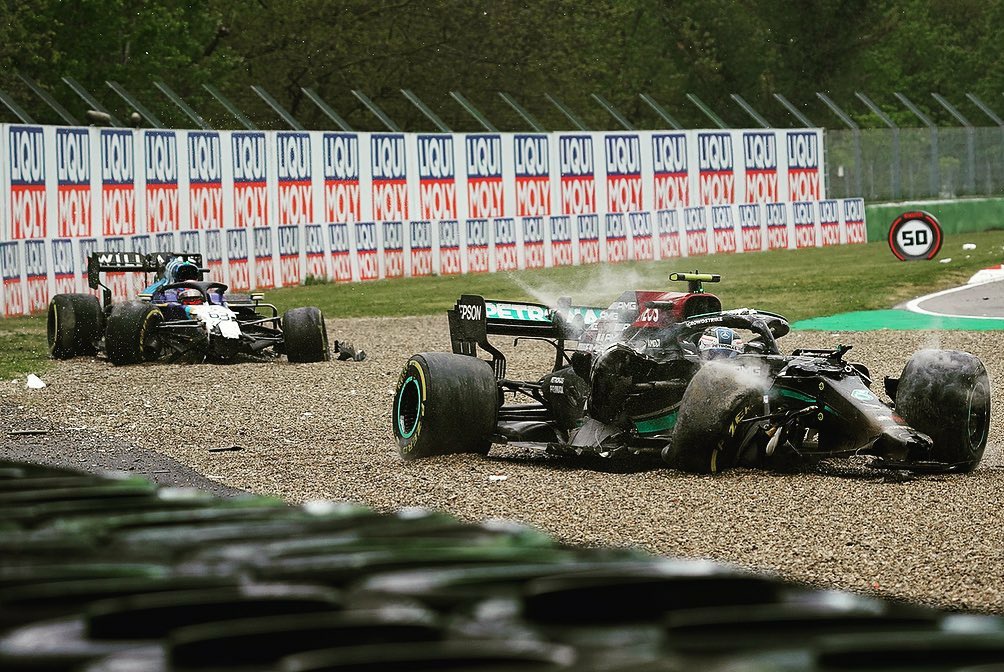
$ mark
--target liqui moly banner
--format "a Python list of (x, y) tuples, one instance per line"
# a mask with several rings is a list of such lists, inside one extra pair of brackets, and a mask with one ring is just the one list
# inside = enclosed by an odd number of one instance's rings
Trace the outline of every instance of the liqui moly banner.
[(226, 231), (226, 239), (229, 274), (228, 280), (231, 289), (240, 291), (247, 290), (253, 287), (250, 269), (250, 249), (248, 241), (248, 233), (246, 229), (231, 229)]
[(765, 218), (767, 233), (768, 249), (788, 249), (790, 237), (789, 232), (789, 208), (787, 203), (769, 203), (765, 205)]
[(251, 228), (254, 262), (254, 286), (261, 289), (269, 289), (276, 286), (275, 277), (274, 260), (273, 229), (266, 227)]
[(761, 132), (743, 132), (742, 141), (745, 176), (744, 203), (760, 203), (777, 202), (779, 194), (778, 187), (777, 135), (773, 132), (765, 131)]
[(349, 282), (353, 280), (352, 259), (352, 246), (349, 233), (349, 224), (343, 223), (332, 223), (327, 225), (328, 233), (328, 242), (332, 266), (332, 279), (338, 282)]
[(462, 261), (460, 223), (456, 220), (440, 220), (438, 224), (438, 239), (439, 243), (438, 250), (438, 275), (453, 275), (462, 273)]
[(60, 127), (56, 129), (56, 140), (57, 228), (56, 235), (65, 238), (92, 236), (93, 189), (91, 177), (91, 142), (89, 130), (85, 129)]
[(818, 206), (820, 229), (821, 242), (823, 246), (831, 246), (841, 244), (841, 224), (840, 209), (838, 201), (834, 200), (818, 201)]
[(708, 254), (708, 234), (707, 209), (702, 206), (692, 206), (683, 209), (684, 230), (687, 256), (696, 256)]
[[(103, 275), (103, 282), (111, 291), (114, 296), (130, 296), (142, 289), (142, 276), (134, 273), (116, 272), (108, 272)], [(128, 249), (128, 240), (122, 236), (105, 237), (101, 242), (101, 251), (106, 251), (112, 253), (125, 253)]]
[[(136, 252), (140, 254), (149, 254), (151, 251), (151, 234), (138, 234), (129, 237), (129, 246), (133, 252)], [(163, 249), (174, 249), (173, 245)]]
[(301, 284), (303, 277), (302, 271), (303, 261), (302, 254), (303, 250), (300, 239), (300, 227), (295, 225), (277, 226), (279, 258), (280, 282), (282, 286), (295, 286)]
[(600, 227), (599, 216), (594, 214), (587, 214), (574, 217), (578, 235), (580, 264), (598, 263), (601, 257), (600, 250)]
[(223, 177), (220, 133), (214, 132), (189, 131), (187, 135), (188, 198), (192, 229), (224, 229), (222, 183)]
[(516, 221), (513, 217), (493, 219), (495, 271), (516, 271), (519, 267), (519, 260)]
[(652, 236), (652, 222), (649, 212), (632, 212), (627, 214), (632, 247), (631, 258), (635, 260), (653, 260), (654, 252)]
[(735, 202), (735, 170), (733, 144), (734, 136), (729, 132), (698, 132), (697, 139), (699, 174), (698, 180), (700, 200), (700, 205), (727, 205)]
[(433, 275), (433, 226), (431, 221), (423, 220), (409, 222), (409, 250), (410, 272), (411, 276), (415, 277)]
[(27, 313), (22, 281), (22, 242), (11, 241), (11, 242), (0, 243), (0, 275), (2, 275), (3, 289), (3, 313), (5, 317), (19, 316)]
[(733, 206), (727, 205), (717, 205), (710, 208), (713, 250), (716, 253), (736, 253), (736, 233)]
[(516, 216), (545, 216), (551, 214), (552, 200), (550, 158), (550, 136), (543, 134), (535, 134), (529, 135), (517, 134), (512, 138), (515, 158), (515, 170)]
[(52, 239), (51, 244), (52, 266), (54, 282), (54, 294), (69, 293), (76, 293), (78, 289), (78, 276), (72, 239)]
[(458, 218), (457, 201), (457, 182), (454, 146), (454, 136), (447, 134), (421, 135), (417, 136), (418, 156), (418, 172), (420, 213), (423, 219), (454, 219)]
[(324, 191), (324, 221), (330, 223), (341, 223), (352, 224), (361, 220), (360, 175), (360, 141), (358, 135), (342, 133), (324, 133), (321, 137), (323, 161)]
[(643, 208), (642, 195), (642, 166), (639, 135), (607, 135), (604, 139), (604, 149), (606, 176), (607, 212), (614, 213), (640, 212)]
[(867, 242), (867, 232), (865, 222), (865, 213), (864, 200), (859, 198), (845, 199), (842, 202), (843, 221), (846, 233), (846, 242), (852, 244), (863, 243)]
[(372, 189), (372, 216), (375, 221), (395, 221), (409, 219), (408, 172), (405, 134), (372, 134), (370, 138)]
[(614, 213), (605, 215), (605, 229), (604, 233), (606, 261), (612, 263), (628, 260), (627, 226), (624, 214)]
[(314, 213), (310, 135), (304, 132), (279, 132), (276, 136), (278, 211), (279, 226), (294, 226), (303, 225), (314, 221)]
[(102, 129), (99, 134), (101, 177), (101, 202), (102, 236), (122, 236), (136, 233), (136, 170), (134, 132), (130, 130)]
[(382, 222), (382, 235), (383, 277), (388, 279), (404, 277), (405, 273), (404, 240), (404, 222)]
[(179, 197), (178, 186), (179, 172), (177, 139), (175, 131), (143, 131), (144, 155), (144, 168), (146, 188), (146, 231), (152, 233), (179, 230)]
[(795, 235), (795, 244), (796, 248), (813, 247), (817, 245), (815, 207), (811, 201), (802, 201), (791, 204)]
[(573, 239), (572, 217), (568, 215), (553, 215), (548, 218), (550, 233), (551, 265), (556, 266), (571, 265), (575, 263), (575, 247)]
[(680, 235), (680, 218), (681, 210), (656, 210), (655, 218), (658, 235), (658, 250), (660, 259), (672, 259), (681, 256)]
[(26, 300), (26, 310), (30, 313), (36, 313), (44, 311), (47, 307), (49, 299), (49, 278), (47, 257), (46, 240), (29, 240), (24, 242), (24, 257)]
[(737, 207), (738, 218), (741, 235), (742, 248), (743, 252), (758, 251), (763, 249), (764, 238), (763, 233), (764, 226), (763, 221), (763, 206), (759, 204), (742, 204)]
[(272, 222), (269, 216), (267, 156), (266, 134), (261, 132), (234, 132), (230, 134), (231, 140), (231, 155), (234, 204), (234, 217), (233, 226), (237, 228), (258, 228), (267, 226)]
[(560, 135), (558, 139), (559, 157), (560, 213), (573, 215), (599, 212), (597, 208), (593, 145), (593, 137), (589, 135)]
[(543, 217), (521, 217), (524, 258), (524, 268), (530, 269), (537, 268), (542, 268), (546, 266), (546, 259), (544, 246), (545, 242), (545, 225)]
[(691, 190), (688, 166), (688, 149), (687, 134), (682, 133), (653, 133), (651, 138), (653, 175), (654, 201), (653, 209), (658, 210), (667, 210), (686, 207), (691, 204)]
[(804, 131), (787, 131), (785, 140), (786, 144), (788, 184), (787, 200), (791, 202), (819, 200), (825, 198), (821, 185), (822, 180), (821, 175), (822, 144), (820, 132), (813, 130)]
[(223, 232), (219, 230), (210, 230), (205, 232), (205, 247), (206, 253), (205, 260), (206, 266), (209, 270), (209, 277), (215, 281), (227, 283), (227, 269), (228, 265), (224, 261), (224, 247)]
[(503, 216), (506, 212), (503, 185), (502, 139), (499, 134), (475, 134), (465, 136), (468, 216), (472, 218), (491, 218)]
[(308, 225), (304, 227), (306, 273), (308, 278), (321, 280), (330, 278), (326, 259), (323, 227), (319, 225)]
[(354, 237), (354, 248), (358, 265), (357, 277), (362, 281), (380, 279), (380, 267), (379, 244), (377, 233), (377, 224), (373, 222), (359, 222), (353, 225)]
[(466, 247), (467, 273), (481, 273), (490, 271), (489, 256), (490, 228), (488, 219), (467, 219), (466, 224)]
[(8, 210), (10, 214), (9, 239), (42, 239), (48, 235), (47, 219), (48, 211), (46, 193), (47, 168), (45, 159), (46, 145), (42, 127), (28, 126), (10, 126), (6, 135), (8, 151), (7, 171), (10, 186)]

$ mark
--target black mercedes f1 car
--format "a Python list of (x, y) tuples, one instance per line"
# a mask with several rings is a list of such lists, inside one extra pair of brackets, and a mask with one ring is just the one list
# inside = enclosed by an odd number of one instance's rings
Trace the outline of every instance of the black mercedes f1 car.
[[(985, 367), (977, 357), (960, 351), (922, 350), (913, 355), (898, 378), (885, 378), (881, 399), (865, 365), (845, 359), (850, 345), (825, 350), (801, 349), (783, 355), (776, 342), (791, 329), (783, 316), (747, 308), (723, 311), (720, 299), (704, 290), (703, 283), (720, 281), (719, 275), (674, 272), (669, 279), (689, 283), (687, 292), (627, 291), (606, 309), (573, 305), (564, 298), (555, 309), (541, 304), (491, 301), (475, 295), (462, 295), (448, 315), (453, 353), (430, 352), (413, 355), (404, 366), (393, 401), (393, 431), (404, 460), (454, 452), (487, 453), (492, 444), (520, 445), (553, 454), (592, 455), (609, 458), (650, 455), (662, 458), (671, 468), (707, 474), (739, 466), (758, 467), (782, 471), (823, 470), (842, 460), (873, 470), (902, 473), (970, 471), (978, 465), (987, 443), (990, 418), (990, 385)], [(535, 381), (507, 379), (505, 355), (489, 341), (488, 335), (544, 340), (556, 350), (552, 370)], [(722, 328), (734, 336), (732, 358), (707, 360), (700, 339)], [(478, 358), (479, 348), (490, 355), (490, 361)]]
[[(238, 358), (269, 359), (285, 354), (289, 362), (313, 362), (329, 360), (330, 354), (327, 333), (322, 312), (316, 307), (292, 308), (280, 316), (275, 305), (263, 302), (263, 294), (228, 295), (226, 284), (205, 281), (201, 255), (180, 253), (95, 252), (88, 259), (88, 285), (95, 290), (102, 289), (103, 302), (91, 294), (57, 294), (50, 300), (47, 316), (47, 336), (50, 355), (58, 360), (104, 352), (110, 362), (117, 365), (132, 364), (155, 360), (174, 362), (228, 362)], [(140, 272), (153, 275), (152, 281), (137, 299), (113, 303), (111, 290), (101, 282), (100, 274), (107, 272)]]

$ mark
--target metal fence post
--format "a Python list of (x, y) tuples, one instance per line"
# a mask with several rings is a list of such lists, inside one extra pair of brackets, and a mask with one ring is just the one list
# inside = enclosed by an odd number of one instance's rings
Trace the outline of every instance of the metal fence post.
[(931, 136), (931, 168), (930, 185), (931, 195), (936, 197), (940, 195), (941, 191), (940, 168), (940, 158), (938, 142), (938, 127), (914, 104), (904, 95), (898, 92), (894, 92), (894, 96), (925, 125), (929, 128)]
[(833, 111), (836, 116), (851, 129), (854, 146), (853, 150), (855, 165), (855, 176), (854, 181), (856, 194), (862, 194), (862, 179), (863, 165), (861, 143), (861, 133), (859, 125), (845, 112), (825, 94), (821, 92), (816, 92), (817, 97)]
[(975, 135), (974, 128), (965, 116), (960, 112), (946, 99), (940, 95), (932, 92), (931, 96), (958, 121), (965, 127), (966, 139), (967, 163), (967, 176), (965, 188), (968, 194), (971, 195), (975, 192)]
[(891, 129), (892, 139), (892, 157), (890, 163), (891, 195), (894, 200), (900, 198), (901, 188), (900, 132), (899, 128), (891, 118), (868, 97), (863, 92), (855, 92), (855, 96), (859, 98), (877, 117)]

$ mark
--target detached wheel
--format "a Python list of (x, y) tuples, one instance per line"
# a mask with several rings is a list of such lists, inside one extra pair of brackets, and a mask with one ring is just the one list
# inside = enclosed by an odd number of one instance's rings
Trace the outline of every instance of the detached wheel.
[(115, 365), (137, 364), (156, 359), (161, 355), (161, 348), (156, 328), (165, 320), (159, 308), (148, 303), (136, 301), (131, 301), (114, 306), (108, 318), (105, 337), (105, 347), (108, 358)]
[(322, 312), (317, 307), (301, 307), (288, 310), (283, 315), (282, 324), (285, 348), (288, 360), (292, 363), (307, 363), (325, 361), (330, 360), (330, 354), (327, 333)]
[(762, 390), (750, 385), (739, 372), (727, 365), (706, 364), (695, 375), (684, 392), (674, 430), (672, 443), (663, 452), (663, 459), (672, 468), (693, 473), (716, 473), (736, 466), (745, 432), (739, 423), (743, 418), (755, 416), (762, 407)]
[(496, 425), (498, 406), (498, 390), (496, 380), (489, 364), (474, 357), (449, 353), (422, 353), (411, 356), (402, 372), (394, 398), (392, 412), (394, 434), (397, 440), (401, 457), (407, 460), (451, 453), (470, 453), (487, 454)]
[(921, 350), (914, 354), (906, 365), (899, 380), (895, 401), (897, 413), (912, 427), (929, 435), (934, 441), (932, 459), (953, 465), (959, 470), (967, 472), (974, 470), (982, 457), (988, 440), (990, 417), (990, 386), (988, 374), (982, 362), (975, 356), (967, 352), (942, 350)]
[(96, 297), (88, 294), (57, 294), (50, 301), (47, 313), (47, 339), (50, 356), (57, 359), (67, 359), (79, 355), (92, 355), (96, 353), (98, 340), (100, 340), (104, 317), (100, 303)]

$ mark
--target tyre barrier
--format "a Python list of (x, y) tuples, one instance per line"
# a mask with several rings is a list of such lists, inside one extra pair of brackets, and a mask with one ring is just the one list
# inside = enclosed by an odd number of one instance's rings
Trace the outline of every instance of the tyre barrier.
[(7, 670), (315, 672), (323, 670), (642, 670), (647, 672), (696, 669), (873, 670), (911, 669), (952, 670), (1004, 662), (1004, 617), (954, 613), (845, 592), (815, 589), (710, 561), (662, 558), (631, 549), (571, 547), (530, 528), (508, 522), (464, 523), (442, 513), (410, 508), (386, 515), (358, 505), (316, 501), (296, 508), (273, 498), (250, 496), (226, 499), (113, 474), (95, 475), (28, 464), (0, 462), (0, 669)]

